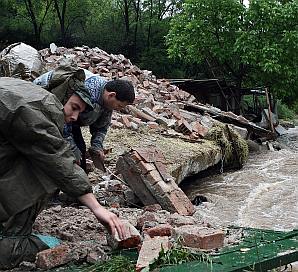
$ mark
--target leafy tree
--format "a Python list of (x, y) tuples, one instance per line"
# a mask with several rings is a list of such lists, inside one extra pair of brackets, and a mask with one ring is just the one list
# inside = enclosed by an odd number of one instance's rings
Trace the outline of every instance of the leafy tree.
[(292, 98), (298, 98), (297, 90), (298, 70), (298, 1), (257, 0), (250, 1), (250, 6), (246, 14), (245, 31), (242, 31), (241, 36), (237, 41), (235, 45), (235, 49), (241, 56), (241, 61), (246, 65), (251, 67), (249, 74), (249, 83), (261, 85), (271, 86), (278, 96), (293, 103)]
[(181, 11), (172, 21), (170, 30), (167, 36), (168, 50), (170, 56), (179, 58), (191, 63), (200, 63), (207, 60), (211, 66), (217, 65), (226, 78), (231, 78), (240, 86), (249, 84), (270, 86), (280, 98), (290, 94), (293, 98), (298, 89), (296, 83), (298, 78), (297, 57), (298, 33), (297, 29), (298, 15), (298, 2), (294, 0), (285, 1), (271, 0), (251, 0), (249, 7), (245, 7), (239, 0), (186, 0)]
[(22, 18), (26, 21), (30, 23), (33, 29), (35, 39), (34, 44), (38, 47), (41, 43), (41, 34), (44, 26), (45, 20), (46, 17), (50, 9), (53, 0), (24, 0), (22, 1), (12, 1), (12, 8), (14, 11), (17, 17)]
[(89, 11), (92, 7), (92, 1), (86, 0), (53, 0), (54, 4), (54, 9), (56, 13), (58, 19), (61, 37), (61, 44), (64, 46), (71, 46), (74, 42), (77, 37), (75, 36), (81, 35), (86, 31), (85, 27), (86, 18), (90, 15)]

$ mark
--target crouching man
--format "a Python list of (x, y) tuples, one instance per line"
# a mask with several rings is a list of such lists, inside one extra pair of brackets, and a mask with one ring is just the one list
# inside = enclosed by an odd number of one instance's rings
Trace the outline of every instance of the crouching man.
[(78, 76), (84, 81), (85, 87), (90, 95), (94, 108), (93, 110), (80, 113), (77, 121), (70, 124), (65, 125), (64, 130), (64, 137), (70, 142), (73, 151), (82, 168), (86, 171), (86, 145), (82, 135), (81, 128), (83, 126), (89, 126), (90, 132), (92, 136), (90, 144), (89, 152), (93, 160), (98, 160), (103, 161), (105, 157), (103, 149), (103, 143), (109, 127), (110, 127), (112, 114), (114, 110), (123, 110), (128, 105), (133, 103), (135, 98), (134, 86), (129, 81), (119, 79), (108, 81), (104, 78), (87, 70), (67, 65), (61, 65), (54, 70), (47, 72), (36, 79), (32, 82), (44, 88), (53, 93), (68, 86), (64, 82), (71, 74)]
[(69, 88), (65, 89), (65, 93), (59, 96), (54, 95), (34, 84), (17, 79), (1, 77), (0, 82), (0, 269), (11, 269), (23, 261), (34, 261), (36, 254), (40, 251), (48, 248), (47, 244), (32, 233), (32, 226), (37, 216), (46, 204), (50, 196), (59, 189), (73, 197), (78, 198), (81, 203), (87, 206), (113, 236), (116, 230), (121, 238), (125, 238), (126, 232), (123, 224), (118, 217), (101, 206), (92, 193), (92, 188), (84, 171), (77, 165), (72, 151), (69, 145), (63, 137), (63, 130), (64, 122), (68, 123), (76, 121), (79, 114), (87, 108), (92, 110), (92, 105), (89, 94), (81, 83), (73, 77), (68, 82)]

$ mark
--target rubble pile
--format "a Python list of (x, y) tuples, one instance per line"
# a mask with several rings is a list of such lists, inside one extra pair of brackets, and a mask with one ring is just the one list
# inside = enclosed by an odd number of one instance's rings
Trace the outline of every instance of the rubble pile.
[[(53, 235), (61, 239), (63, 243), (62, 247), (39, 253), (36, 265), (45, 270), (71, 261), (86, 260), (91, 262), (105, 259), (105, 250), (116, 247), (126, 248), (139, 247), (140, 251), (137, 267), (138, 271), (148, 265), (158, 254), (161, 248), (170, 248), (170, 242), (182, 236), (187, 246), (208, 250), (224, 246), (224, 233), (200, 221), (191, 202), (178, 186), (184, 178), (197, 173), (223, 161), (223, 155), (221, 147), (216, 140), (204, 140), (205, 136), (218, 121), (211, 117), (214, 111), (218, 115), (223, 114), (219, 109), (199, 104), (193, 96), (164, 80), (157, 79), (150, 71), (140, 69), (122, 55), (109, 54), (99, 48), (77, 47), (68, 49), (51, 44), (49, 48), (38, 51), (15, 52), (21, 62), (15, 61), (17, 69), (11, 70), (0, 70), (0, 75), (20, 77), (27, 80), (33, 80), (40, 74), (55, 68), (66, 60), (70, 60), (80, 67), (110, 79), (120, 78), (131, 81), (135, 87), (136, 95), (135, 103), (122, 112), (113, 112), (111, 128), (104, 143), (110, 147), (109, 162), (105, 162), (120, 174), (121, 178), (116, 178), (109, 173), (99, 174), (95, 172), (88, 175), (93, 184), (94, 193), (101, 204), (116, 208), (111, 210), (126, 220), (132, 235), (122, 242), (119, 238), (106, 235), (105, 230), (96, 220), (88, 209), (56, 206), (42, 212), (35, 223), (34, 230), (40, 233)], [(27, 58), (43, 58), (38, 72), (29, 66), (21, 65), (23, 52)], [(141, 209), (124, 209), (120, 207), (130, 203), (135, 204), (140, 200), (145, 207)], [(13, 46), (8, 50), (2, 52), (0, 66), (5, 58), (9, 61), (8, 54), (13, 51)], [(201, 110), (189, 111), (184, 107), (190, 105)], [(247, 130), (242, 128), (238, 130), (246, 137)], [(88, 166), (91, 171), (94, 167), (89, 160)], [(239, 149), (247, 148), (239, 145)], [(235, 126), (229, 129), (239, 129)], [(83, 137), (89, 138), (90, 134)]]
[[(198, 250), (211, 250), (220, 248), (225, 244), (229, 243), (228, 238), (224, 239), (224, 232), (199, 220), (200, 216), (196, 213), (191, 216), (183, 216), (176, 213), (171, 213), (164, 210), (157, 204), (145, 206), (141, 209), (122, 208), (114, 209), (109, 209), (113, 212), (117, 213), (119, 217), (123, 219), (126, 227), (130, 229), (130, 236), (122, 240), (117, 236), (113, 237), (101, 226), (98, 224), (96, 219), (89, 210), (83, 207), (77, 208), (56, 206), (43, 211), (39, 216), (34, 226), (34, 231), (49, 235), (53, 235), (62, 240), (62, 244), (57, 247), (43, 251), (39, 253), (35, 264), (37, 268), (48, 269), (71, 262), (78, 262), (86, 261), (91, 263), (107, 259), (107, 252), (113, 249), (133, 248), (137, 247), (140, 249), (136, 269), (139, 271), (153, 261), (158, 255), (161, 248), (170, 249), (178, 237), (183, 237), (184, 244)], [(72, 233), (72, 238), (66, 238), (65, 232)]]
[(112, 127), (117, 128), (126, 128), (136, 130), (145, 125), (152, 129), (157, 129), (162, 126), (169, 130), (169, 133), (173, 133), (173, 129), (178, 133), (184, 134), (188, 138), (197, 138), (202, 137), (207, 133), (208, 129), (206, 126), (201, 124), (201, 116), (198, 114), (194, 114), (183, 109), (184, 102), (191, 103), (195, 103), (195, 98), (188, 93), (171, 84), (165, 80), (156, 79), (152, 72), (147, 70), (142, 70), (132, 64), (130, 60), (121, 55), (110, 54), (98, 48), (91, 48), (84, 46), (69, 49), (62, 47), (48, 48), (39, 51), (45, 62), (45, 67), (46, 71), (54, 69), (61, 63), (68, 59), (80, 67), (88, 70), (93, 73), (98, 74), (109, 79), (116, 79), (116, 78), (128, 80), (134, 85), (136, 92), (136, 99), (134, 105), (128, 106), (128, 112), (120, 114), (116, 112), (113, 117)]

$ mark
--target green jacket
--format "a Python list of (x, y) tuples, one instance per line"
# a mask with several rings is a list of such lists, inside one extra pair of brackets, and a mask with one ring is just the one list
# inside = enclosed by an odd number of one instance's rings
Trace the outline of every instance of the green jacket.
[(38, 200), (52, 193), (58, 188), (73, 197), (77, 197), (92, 191), (92, 187), (89, 183), (88, 178), (82, 169), (74, 163), (75, 159), (69, 145), (64, 139), (62, 133), (64, 122), (63, 107), (57, 97), (42, 88), (31, 83), (18, 79), (1, 77), (0, 80), (0, 222), (4, 222), (11, 216), (31, 206)]

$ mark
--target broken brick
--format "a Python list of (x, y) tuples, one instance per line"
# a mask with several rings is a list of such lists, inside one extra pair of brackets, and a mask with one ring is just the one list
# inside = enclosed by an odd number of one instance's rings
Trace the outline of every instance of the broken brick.
[(126, 220), (122, 220), (125, 225), (125, 227), (127, 231), (130, 235), (124, 239), (122, 241), (119, 237), (117, 231), (114, 237), (109, 234), (108, 233), (107, 241), (110, 246), (114, 249), (125, 249), (137, 247), (141, 242), (141, 236), (138, 230), (131, 224)]
[(44, 250), (38, 253), (37, 252), (36, 261), (36, 266), (41, 269), (50, 269), (67, 263), (71, 261), (72, 260), (70, 252), (71, 252), (70, 248), (65, 245), (61, 245), (50, 249)]
[(138, 229), (142, 229), (146, 221), (147, 222), (157, 222), (157, 219), (154, 213), (150, 212), (145, 212), (144, 214), (138, 217), (137, 222), (137, 227)]
[(160, 204), (151, 204), (153, 205), (148, 205), (143, 207), (143, 209), (144, 211), (155, 212), (162, 210), (162, 206), (161, 208)]
[(153, 238), (147, 238), (143, 243), (140, 251), (136, 266), (136, 271), (140, 271), (144, 268), (148, 266), (154, 259), (158, 257), (159, 253), (162, 249), (167, 250), (170, 248), (169, 237), (166, 236), (162, 237), (157, 236)]
[(146, 229), (144, 229), (144, 232), (150, 236), (152, 238), (156, 236), (171, 236), (172, 231), (173, 227), (171, 225), (167, 224), (160, 224), (156, 226)]
[(123, 115), (121, 117), (122, 123), (126, 126), (124, 127), (131, 128), (131, 123), (128, 119), (127, 116)]
[(194, 248), (206, 249), (207, 250), (212, 249), (219, 248), (223, 246), (224, 238), (224, 232), (220, 230), (192, 225), (186, 225), (173, 229), (173, 237), (176, 238), (180, 237), (181, 239), (181, 243), (186, 246)]

